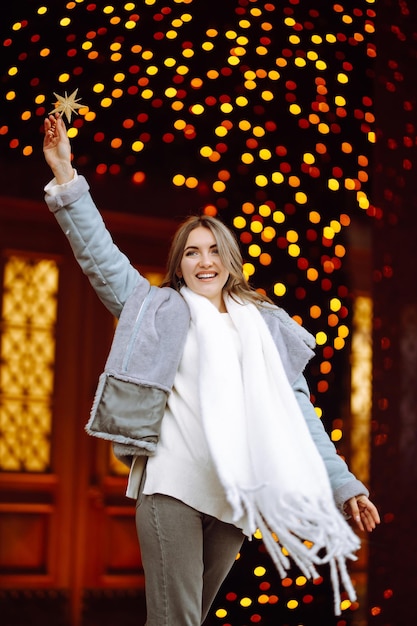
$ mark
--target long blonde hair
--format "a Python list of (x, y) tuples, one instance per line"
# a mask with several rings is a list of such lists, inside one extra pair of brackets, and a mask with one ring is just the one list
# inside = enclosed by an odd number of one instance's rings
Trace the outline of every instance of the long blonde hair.
[(230, 296), (243, 301), (250, 302), (258, 305), (267, 302), (272, 302), (269, 298), (263, 294), (258, 292), (250, 286), (243, 273), (243, 261), (238, 242), (233, 232), (222, 222), (218, 219), (210, 216), (204, 215), (200, 216), (190, 216), (179, 226), (173, 238), (168, 256), (166, 274), (161, 286), (168, 286), (178, 291), (184, 283), (178, 277), (178, 272), (188, 237), (191, 231), (199, 227), (204, 227), (211, 231), (216, 241), (220, 258), (224, 266), (229, 273), (229, 277), (223, 289)]

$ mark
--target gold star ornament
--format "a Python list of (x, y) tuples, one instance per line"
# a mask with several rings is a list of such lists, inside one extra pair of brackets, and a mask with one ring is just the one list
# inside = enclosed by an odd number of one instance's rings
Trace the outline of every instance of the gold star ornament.
[(78, 88), (68, 96), (66, 90), (64, 96), (60, 96), (54, 92), (54, 96), (57, 98), (57, 102), (55, 104), (55, 108), (48, 114), (53, 114), (57, 112), (62, 116), (66, 115), (68, 121), (70, 124), (72, 113), (78, 114), (76, 110), (86, 106), (78, 103), (81, 98), (76, 98)]

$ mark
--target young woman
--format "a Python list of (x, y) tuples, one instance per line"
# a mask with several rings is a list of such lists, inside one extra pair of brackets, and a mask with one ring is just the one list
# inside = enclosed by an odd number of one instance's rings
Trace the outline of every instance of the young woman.
[(335, 594), (335, 612), (340, 612), (339, 575), (350, 596), (355, 598), (345, 563), (359, 547), (359, 540), (345, 519), (351, 516), (361, 530), (373, 531), (380, 518), (365, 486), (352, 475), (332, 444), (311, 404), (303, 370), (313, 354), (314, 339), (278, 307), (252, 289), (244, 278), (240, 251), (233, 233), (219, 220), (205, 216), (188, 218), (177, 230), (169, 255), (166, 278), (160, 288), (152, 287), (114, 244), (89, 193), (86, 181), (72, 168), (70, 145), (62, 118), (57, 115), (45, 119), (44, 154), (55, 178), (45, 187), (47, 204), (67, 236), (78, 262), (104, 304), (119, 320), (109, 356), (98, 386), (86, 432), (112, 441), (115, 453), (131, 467), (127, 495), (137, 500), (137, 528), (145, 574), (148, 626), (199, 626), (203, 622), (219, 588), (232, 565), (244, 539), (260, 528), (265, 545), (283, 577), (292, 559), (307, 576), (316, 576), (316, 565), (329, 562)]

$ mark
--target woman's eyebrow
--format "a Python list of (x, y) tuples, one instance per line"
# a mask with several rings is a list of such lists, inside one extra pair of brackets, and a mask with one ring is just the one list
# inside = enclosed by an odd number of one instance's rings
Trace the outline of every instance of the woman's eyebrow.
[[(200, 246), (197, 246), (193, 245), (191, 246), (186, 246), (188, 247), (184, 248), (184, 252), (188, 250), (198, 250)], [(216, 243), (211, 245), (209, 247), (210, 250), (219, 246)]]

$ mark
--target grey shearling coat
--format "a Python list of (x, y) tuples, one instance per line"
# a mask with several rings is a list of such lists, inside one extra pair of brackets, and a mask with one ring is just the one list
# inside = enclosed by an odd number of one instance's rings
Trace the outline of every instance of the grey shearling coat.
[[(68, 239), (77, 260), (102, 302), (119, 320), (110, 352), (103, 373), (100, 377), (90, 417), (86, 429), (89, 434), (110, 440), (113, 444), (116, 455), (129, 465), (133, 455), (152, 455), (157, 445), (161, 421), (182, 353), (190, 321), (188, 306), (178, 292), (170, 288), (150, 288), (150, 284), (131, 264), (129, 260), (115, 245), (93, 201), (85, 177), (79, 176), (73, 182), (62, 187), (56, 195), (45, 194), (45, 200)], [(368, 494), (366, 487), (351, 473), (328, 436), (310, 401), (310, 395), (303, 373), (305, 366), (314, 354), (314, 338), (282, 309), (272, 304), (259, 308), (282, 358), (284, 367), (312, 436), (325, 464), (336, 503), (341, 508), (348, 499), (359, 494)]]

